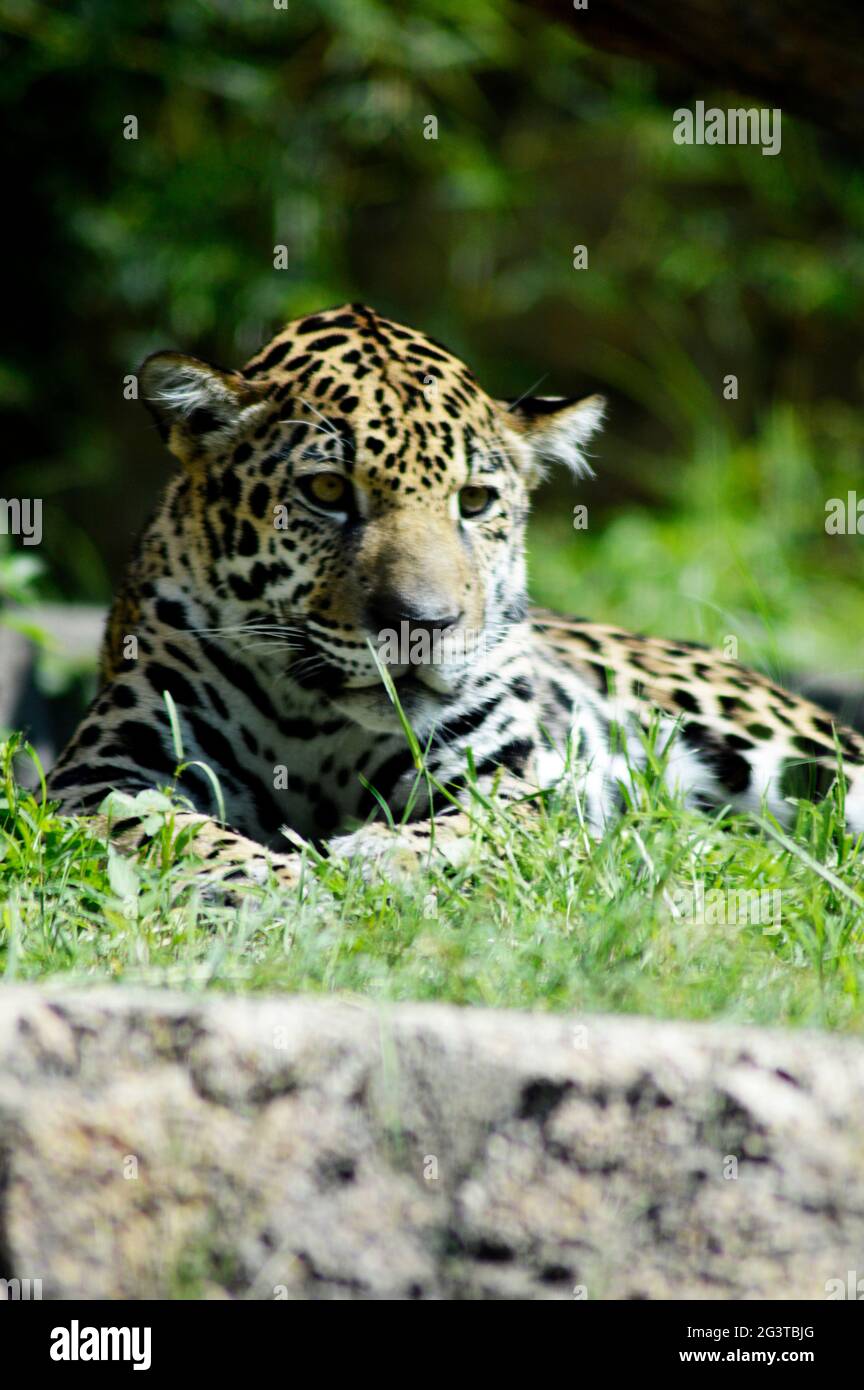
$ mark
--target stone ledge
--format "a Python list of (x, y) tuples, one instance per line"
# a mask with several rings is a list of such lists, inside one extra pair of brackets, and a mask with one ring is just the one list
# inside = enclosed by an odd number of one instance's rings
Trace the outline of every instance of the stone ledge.
[(311, 1299), (572, 1299), (583, 1289), (588, 1298), (822, 1299), (827, 1282), (864, 1266), (864, 1043), (816, 1034), (626, 1018), (524, 1014), (416, 1004), (385, 1006), (315, 998), (245, 999), (109, 989), (78, 991), (6, 986), (0, 1000), (0, 1278), (41, 1279), (44, 1298), (225, 1297)]

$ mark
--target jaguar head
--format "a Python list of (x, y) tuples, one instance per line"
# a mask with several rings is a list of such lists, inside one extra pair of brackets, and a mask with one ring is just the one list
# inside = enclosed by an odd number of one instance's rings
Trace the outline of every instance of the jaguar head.
[(173, 352), (155, 354), (142, 366), (141, 390), (168, 445), (185, 467), (182, 509), (197, 522), (182, 529), (193, 551), (189, 580), (229, 610), (225, 627), (260, 635), (263, 658), (308, 689), (318, 690), (358, 724), (391, 729), (395, 716), (380, 676), (385, 667), (414, 726), (426, 728), (523, 619), (526, 605), (524, 538), (529, 496), (549, 462), (562, 461), (578, 475), (588, 471), (583, 448), (603, 418), (602, 398), (496, 400), (486, 394), (467, 367), (437, 342), (354, 304), (291, 322), (238, 373)]

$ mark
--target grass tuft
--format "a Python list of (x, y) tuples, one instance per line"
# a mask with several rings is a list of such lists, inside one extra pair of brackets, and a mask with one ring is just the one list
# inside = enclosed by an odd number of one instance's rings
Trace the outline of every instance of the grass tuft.
[(37, 759), (34, 750), (13, 737), (0, 750), (0, 967), (5, 979), (79, 984), (113, 981), (196, 990), (340, 992), (380, 1000), (436, 1000), (501, 1007), (627, 1012), (671, 1018), (724, 1018), (763, 1024), (810, 1025), (856, 1032), (864, 1031), (864, 855), (844, 831), (839, 793), (818, 806), (799, 804), (794, 828), (786, 832), (766, 817), (708, 816), (687, 809), (662, 784), (659, 767), (650, 758), (622, 817), (598, 842), (588, 836), (576, 806), (563, 792), (546, 794), (529, 827), (522, 810), (473, 798), (474, 835), (471, 858), (459, 868), (432, 868), (405, 882), (369, 884), (351, 864), (310, 862), (308, 890), (302, 900), (270, 886), (244, 888), (233, 906), (206, 898), (186, 836), (172, 830), (176, 804), (169, 790), (142, 794), (154, 842), (135, 859), (119, 855), (86, 819), (58, 815), (41, 791), (22, 791), (12, 775), (15, 757)]

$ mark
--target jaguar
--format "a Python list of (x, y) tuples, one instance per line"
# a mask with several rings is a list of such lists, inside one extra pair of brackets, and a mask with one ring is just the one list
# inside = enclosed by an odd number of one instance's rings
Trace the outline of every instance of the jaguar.
[(599, 832), (624, 803), (635, 773), (658, 748), (666, 779), (693, 806), (769, 812), (788, 824), (798, 799), (822, 799), (842, 777), (848, 826), (864, 831), (864, 738), (823, 709), (725, 656), (691, 643), (656, 639), (529, 606), (524, 535), (531, 493), (555, 464), (584, 480), (591, 472), (587, 447), (604, 417), (602, 397), (529, 397), (507, 402), (488, 396), (467, 366), (438, 342), (361, 304), (351, 303), (292, 320), (240, 370), (227, 370), (173, 350), (154, 353), (139, 370), (139, 392), (179, 466), (135, 548), (106, 625), (99, 692), (49, 778), (49, 793), (69, 813), (96, 813), (110, 791), (130, 794), (174, 783), (183, 746), (178, 788), (188, 800), (178, 819), (216, 875), (298, 884), (307, 844), (380, 873), (388, 863), (423, 864), (433, 855), (457, 860), (472, 830), (471, 796), (500, 795), (530, 810), (543, 790), (558, 786), (577, 799), (586, 824)]

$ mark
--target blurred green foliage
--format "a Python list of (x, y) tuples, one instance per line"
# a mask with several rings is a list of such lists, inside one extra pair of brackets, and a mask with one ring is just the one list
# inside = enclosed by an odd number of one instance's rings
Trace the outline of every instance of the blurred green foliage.
[[(56, 596), (106, 599), (132, 538), (170, 467), (140, 406), (123, 399), (123, 379), (148, 351), (172, 345), (231, 366), (244, 361), (286, 317), (348, 299), (362, 299), (445, 340), (500, 395), (607, 390), (612, 403), (610, 430), (598, 446), (588, 533), (571, 530), (572, 483), (552, 482), (542, 498), (534, 537), (538, 595), (575, 611), (717, 641), (728, 630), (754, 639), (750, 657), (852, 666), (843, 645), (864, 627), (860, 539), (824, 536), (824, 500), (854, 487), (860, 473), (864, 371), (864, 177), (824, 135), (784, 117), (782, 155), (766, 159), (756, 148), (675, 146), (670, 113), (693, 98), (686, 81), (581, 46), (573, 32), (509, 1), (312, 0), (278, 9), (270, 0), (70, 0), (64, 6), (0, 0), (0, 82), (5, 115), (4, 173), (14, 200), (17, 247), (6, 293), (26, 292), (2, 351), (0, 397), (9, 415), (8, 491), (44, 497), (46, 563)], [(726, 374), (738, 375), (739, 400), (722, 399)], [(573, 269), (573, 246), (588, 246), (588, 270)], [(739, 95), (697, 92), (720, 105), (742, 105)], [(273, 269), (274, 245), (288, 246), (288, 270)], [(137, 117), (138, 139), (124, 139), (126, 116)], [(423, 138), (428, 115), (438, 119), (437, 139)]]

